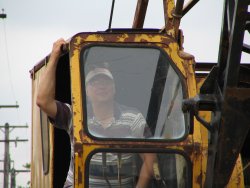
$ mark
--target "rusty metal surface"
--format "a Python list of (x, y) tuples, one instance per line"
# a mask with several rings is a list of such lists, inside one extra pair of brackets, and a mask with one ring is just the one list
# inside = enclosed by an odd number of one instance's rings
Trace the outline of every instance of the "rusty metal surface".
[(134, 19), (133, 23), (132, 28), (143, 28), (143, 26), (146, 14), (148, 4), (148, 0), (138, 0), (137, 3), (136, 11), (135, 12)]
[(227, 87), (233, 87), (237, 86), (238, 82), (240, 65), (245, 30), (245, 26), (246, 22), (250, 19), (248, 11), (249, 0), (248, 2), (247, 0), (243, 1), (239, 0), (235, 1), (226, 0), (224, 7), (224, 14), (222, 31), (221, 38), (219, 54), (218, 61), (219, 71), (219, 75), (225, 75), (223, 79), (224, 79), (224, 90)]
[[(126, 33), (116, 33), (118, 34), (112, 33), (80, 33), (73, 38), (70, 44), (72, 49), (71, 56), (71, 61), (77, 61), (76, 64), (78, 64), (80, 53), (80, 49), (91, 44), (114, 44), (112, 45), (119, 44), (140, 45), (152, 46), (157, 47), (166, 48), (167, 51), (174, 60), (174, 62), (180, 71), (185, 75), (185, 68), (182, 61), (183, 61), (178, 54), (178, 46), (174, 40), (170, 37), (165, 34), (154, 34), (156, 33), (151, 34), (147, 33), (148, 34)], [(72, 93), (78, 93), (74, 98), (74, 94), (73, 94), (72, 103), (73, 105), (78, 103), (82, 100), (79, 95), (82, 92), (79, 90), (80, 80), (78, 82), (79, 77), (72, 78), (75, 82), (72, 88)], [(79, 67), (75, 67), (71, 75), (80, 75)], [(78, 114), (81, 111), (82, 107), (79, 103), (77, 108), (74, 114)], [(81, 134), (75, 134), (76, 140), (80, 142)], [(188, 60), (186, 61), (191, 61), (194, 59), (189, 57), (191, 56), (186, 56)], [(81, 133), (80, 128), (77, 128), (77, 133)], [(75, 122), (82, 121), (80, 117)], [(71, 64), (73, 69), (72, 62)]]
[(165, 25), (165, 29), (166, 33), (174, 38), (176, 38), (176, 33), (177, 31), (175, 30), (174, 21), (173, 21), (174, 19), (173, 14), (172, 14), (175, 8), (175, 4), (174, 0), (163, 0), (164, 14)]
[(227, 88), (226, 93), (225, 101), (222, 107), (222, 112), (219, 136), (218, 141), (216, 163), (215, 167), (214, 186), (217, 187), (222, 187), (226, 185), (229, 180), (239, 154), (243, 145), (245, 139), (250, 129), (250, 89), (246, 88)]
[(114, 33), (80, 33), (73, 37), (70, 43), (71, 75), (74, 82), (72, 85), (73, 122), (75, 142), (75, 152), (77, 152), (79, 156), (79, 164), (75, 164), (78, 166), (78, 178), (80, 172), (82, 177), (81, 181), (78, 186), (80, 187), (85, 185), (85, 179), (86, 175), (85, 168), (87, 158), (89, 154), (97, 149), (104, 149), (108, 150), (113, 149), (137, 151), (145, 152), (149, 151), (154, 152), (174, 151), (179, 152), (183, 152), (195, 166), (192, 178), (192, 180), (194, 187), (200, 187), (204, 179), (204, 174), (202, 171), (202, 157), (205, 161), (206, 156), (201, 154), (206, 152), (206, 146), (202, 145), (199, 127), (198, 125), (193, 134), (194, 135), (189, 135), (185, 140), (172, 142), (165, 142), (161, 140), (149, 140), (107, 139), (94, 138), (87, 133), (84, 117), (83, 108), (82, 100), (84, 93), (81, 94), (79, 62), (81, 49), (93, 44), (104, 45), (126, 45), (145, 46), (162, 48), (171, 58), (176, 66), (186, 79), (188, 87), (189, 87), (188, 96), (194, 96), (196, 93), (196, 87), (194, 73), (194, 57), (179, 50), (179, 47), (176, 41), (170, 36), (166, 34), (155, 33), (127, 32), (124, 33), (120, 32)]
[(184, 6), (182, 13), (182, 17), (183, 16), (190, 11), (193, 7), (194, 5), (195, 7), (196, 3), (200, 0), (189, 0)]
[(87, 182), (86, 176), (88, 177), (85, 170), (88, 165), (87, 160), (91, 154), (91, 153), (99, 151), (114, 152), (118, 152), (143, 153), (174, 153), (179, 154), (185, 157), (187, 164), (191, 161), (192, 165), (189, 165), (187, 169), (191, 174), (192, 180), (188, 184), (193, 186), (189, 187), (202, 187), (202, 180), (204, 179), (202, 169), (201, 167), (203, 152), (204, 154), (207, 148), (203, 148), (201, 143), (193, 143), (192, 135), (185, 141), (179, 144), (177, 143), (167, 144), (167, 143), (159, 145), (159, 143), (152, 144), (140, 142), (114, 142), (116, 141), (111, 142), (101, 141), (93, 143), (82, 143), (82, 149), (83, 151), (81, 160), (83, 164), (83, 168), (79, 169), (82, 176), (82, 180), (81, 185), (86, 185), (86, 180)]
[(248, 87), (249, 78), (246, 74), (241, 77), (240, 74), (241, 58), (246, 22), (249, 21), (249, 14), (247, 10), (250, 2), (238, 0), (234, 1), (226, 0), (224, 4), (224, 11), (218, 61), (218, 74), (215, 81), (220, 88), (216, 91), (214, 89), (214, 94), (219, 91), (222, 99), (221, 115), (220, 118), (219, 126), (216, 131), (211, 133), (211, 137), (215, 138), (209, 146), (210, 153), (208, 159), (214, 167), (207, 170), (207, 180), (205, 186), (208, 187), (225, 187), (229, 181), (242, 147), (249, 131), (249, 123), (250, 121), (249, 116), (250, 106), (249, 102), (250, 90), (246, 88), (239, 88), (243, 86)]
[(168, 44), (172, 42), (175, 42), (173, 38), (170, 37), (165, 34), (153, 33), (144, 33), (141, 31), (131, 30), (131, 32), (130, 32), (126, 30), (126, 32), (122, 32), (120, 31), (116, 33), (115, 31), (111, 33), (105, 32), (89, 33), (89, 32), (77, 34), (72, 40), (71, 44), (75, 42), (79, 43), (80, 42), (96, 42), (101, 43), (99, 42), (108, 43), (114, 43), (112, 44), (119, 43), (129, 43), (129, 42), (133, 43), (137, 42), (143, 44), (143, 42), (147, 43), (149, 43), (147, 42)]

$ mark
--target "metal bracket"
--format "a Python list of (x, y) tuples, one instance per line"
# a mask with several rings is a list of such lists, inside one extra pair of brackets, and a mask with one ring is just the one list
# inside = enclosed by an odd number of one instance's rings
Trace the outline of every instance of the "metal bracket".
[(209, 122), (208, 122), (201, 117), (199, 115), (199, 111), (209, 111), (213, 112), (221, 110), (220, 109), (220, 105), (221, 101), (219, 96), (212, 94), (200, 94), (192, 98), (184, 100), (183, 99), (182, 108), (183, 112), (189, 112), (191, 121), (192, 121), (193, 117), (191, 116), (195, 116), (198, 121), (206, 128), (210, 131), (210, 132), (215, 130), (217, 123), (219, 120), (219, 118), (213, 118), (213, 121)]

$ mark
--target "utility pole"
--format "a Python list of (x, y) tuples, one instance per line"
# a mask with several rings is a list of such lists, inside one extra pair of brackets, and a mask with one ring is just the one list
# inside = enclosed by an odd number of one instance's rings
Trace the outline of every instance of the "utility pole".
[(14, 188), (16, 187), (16, 182), (15, 177), (16, 173), (15, 175), (15, 170), (13, 167), (11, 170), (11, 186), (9, 187)]
[(10, 188), (16, 188), (16, 174), (22, 172), (26, 172), (27, 173), (31, 171), (29, 170), (17, 170), (14, 168), (12, 168), (11, 171), (11, 183)]
[(17, 143), (18, 142), (24, 142), (29, 140), (27, 139), (17, 139), (19, 138), (13, 139), (9, 139), (9, 136), (10, 128), (28, 128), (28, 125), (23, 125), (17, 126), (19, 125), (10, 126), (7, 122), (4, 126), (0, 126), (0, 128), (4, 128), (5, 130), (5, 140), (0, 140), (0, 142), (5, 142), (4, 163), (4, 188), (8, 188), (9, 183), (10, 165), (10, 161), (9, 144), (11, 142), (15, 142), (16, 145)]
[(9, 148), (9, 125), (7, 122), (5, 125), (5, 147), (4, 151), (5, 149), (4, 154), (4, 187), (7, 188), (8, 188), (9, 177), (10, 163)]
[[(10, 160), (9, 143), (11, 142), (15, 142), (15, 145), (17, 145), (17, 142), (24, 142), (29, 140), (27, 139), (17, 139), (19, 138), (13, 139), (9, 139), (10, 127), (11, 129), (11, 130), (15, 128), (28, 128), (28, 125), (13, 125), (11, 126), (7, 123), (4, 124), (6, 125), (0, 125), (0, 129), (4, 128), (5, 138), (4, 140), (0, 140), (0, 142), (4, 142), (5, 143), (4, 152), (4, 171), (3, 169), (4, 177), (4, 188), (9, 188), (9, 182), (10, 166)], [(20, 106), (16, 105), (0, 105), (0, 109), (3, 108), (17, 108)], [(1, 170), (0, 172), (2, 172)], [(13, 177), (12, 178), (13, 180)]]
[[(16, 188), (16, 175), (19, 173), (28, 173), (31, 171), (29, 170), (17, 170), (14, 168), (14, 161), (12, 160), (9, 161), (12, 163), (13, 163), (12, 167), (10, 171), (11, 175), (10, 188)], [(4, 170), (0, 170), (1, 173), (4, 173)], [(4, 162), (4, 160), (0, 160), (0, 162)]]

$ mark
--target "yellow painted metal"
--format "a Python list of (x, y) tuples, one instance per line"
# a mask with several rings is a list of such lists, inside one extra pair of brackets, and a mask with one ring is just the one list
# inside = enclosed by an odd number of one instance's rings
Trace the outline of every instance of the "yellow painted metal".
[[(84, 118), (83, 115), (81, 108), (82, 101), (80, 79), (79, 61), (80, 57), (79, 56), (80, 50), (74, 50), (72, 56), (71, 55), (70, 67), (71, 75), (71, 80), (73, 80), (75, 81), (71, 83), (72, 99), (73, 115), (73, 123), (74, 135), (75, 143), (81, 143), (80, 134), (82, 127), (82, 122)], [(78, 45), (80, 46), (80, 43), (75, 45), (79, 46)]]
[[(200, 133), (200, 140), (202, 144), (202, 150), (200, 154), (201, 156), (201, 174), (200, 176), (201, 180), (201, 184), (204, 185), (206, 174), (207, 161), (208, 153), (208, 131), (200, 122), (196, 121), (195, 125), (195, 129), (199, 129)], [(211, 112), (204, 112), (204, 111), (199, 113), (200, 117), (202, 117), (205, 121), (209, 122), (211, 118)], [(205, 79), (204, 77), (203, 79), (199, 80), (196, 79), (196, 83), (197, 93), (197, 95)]]
[[(188, 140), (190, 140), (192, 143), (194, 149), (190, 157), (193, 164), (193, 179), (192, 181), (193, 187), (199, 187), (201, 186), (204, 179), (203, 175), (205, 174), (203, 166), (204, 162), (203, 161), (207, 162), (206, 161), (206, 155), (202, 155), (207, 151), (207, 146), (204, 146), (202, 142), (201, 127), (200, 123), (195, 119), (194, 122), (194, 128), (193, 135), (189, 135)], [(180, 71), (185, 75), (187, 87), (188, 87), (188, 96), (189, 98), (193, 97), (198, 94), (197, 93), (196, 81), (195, 77), (194, 66), (194, 57), (180, 50), (178, 49), (180, 48), (175, 48), (175, 51), (170, 54), (171, 59), (175, 62)], [(176, 56), (176, 53), (180, 54), (178, 55), (180, 56)], [(182, 66), (179, 65), (181, 64)]]
[[(86, 160), (90, 153), (99, 148), (112, 148), (112, 145), (105, 145), (105, 141), (103, 141), (102, 145), (99, 145), (89, 138), (84, 132), (84, 117), (83, 113), (81, 109), (83, 94), (81, 92), (80, 81), (81, 83), (79, 66), (80, 52), (81, 47), (85, 44), (89, 44), (91, 42), (104, 42), (104, 37), (99, 34), (94, 34), (88, 36), (84, 38), (76, 35), (75, 40), (71, 40), (71, 46), (75, 46), (75, 49), (72, 51), (71, 56), (70, 68), (71, 70), (71, 80), (75, 81), (71, 84), (72, 90), (73, 119), (75, 144), (82, 144), (82, 152), (77, 159), (76, 166), (78, 174), (74, 174), (77, 176), (82, 175), (82, 181), (77, 180), (76, 183), (79, 185), (84, 186), (85, 170)], [(188, 97), (194, 97), (197, 93), (195, 77), (193, 68), (194, 66), (194, 58), (190, 55), (183, 52), (179, 50), (179, 45), (170, 38), (168, 40), (173, 41), (168, 44), (162, 44), (162, 36), (153, 36), (149, 34), (138, 34), (134, 39), (134, 43), (144, 42), (147, 41), (147, 43), (153, 43), (157, 46), (163, 49), (170, 57), (183, 75), (186, 81), (188, 88)], [(193, 171), (193, 183), (194, 187), (198, 187), (202, 184), (199, 180), (202, 173), (202, 156), (200, 152), (203, 148), (202, 147), (200, 126), (196, 126), (199, 122), (195, 121), (195, 127), (193, 135), (189, 135), (185, 143), (168, 146), (166, 144), (165, 148), (177, 150), (181, 151), (186, 152), (184, 148), (187, 146), (192, 147), (197, 149), (198, 151), (193, 151), (190, 157), (194, 166)], [(117, 43), (122, 43), (126, 41), (130, 36), (127, 34), (122, 34), (117, 37), (116, 40)], [(83, 129), (82, 133), (84, 138), (82, 141), (80, 133)], [(120, 146), (116, 143), (116, 147)], [(81, 164), (80, 159), (82, 162)]]
[(174, 37), (175, 38), (176, 34), (177, 30), (176, 32), (173, 24), (173, 15), (172, 15), (175, 8), (175, 1), (173, 0), (163, 0), (164, 6), (165, 25), (166, 33), (170, 36)]
[[(199, 127), (201, 132), (200, 133), (202, 145), (201, 159), (202, 165), (202, 174), (201, 179), (202, 177), (202, 184), (200, 185), (204, 185), (204, 183), (206, 175), (207, 160), (208, 154), (208, 145), (209, 133), (207, 129), (201, 124), (198, 122), (195, 123), (196, 128)], [(242, 164), (240, 156), (239, 156), (232, 175), (230, 180), (227, 186), (225, 187), (230, 188), (240, 188), (244, 187), (244, 180)], [(211, 119), (211, 112), (207, 111), (203, 111), (199, 113), (200, 117), (204, 119), (205, 121), (209, 122)], [(197, 85), (197, 90), (198, 92), (200, 88), (205, 80), (205, 78), (200, 78), (202, 79), (198, 79), (197, 82), (196, 87)], [(194, 169), (196, 168), (195, 166)]]
[(227, 186), (227, 188), (243, 188), (244, 186), (244, 181), (243, 170), (244, 170), (242, 166), (242, 164), (241, 157), (239, 156), (236, 162), (236, 164), (231, 177)]
[(179, 50), (179, 47), (177, 43), (175, 42), (169, 44), (169, 48), (166, 48), (164, 49), (173, 61), (186, 79), (187, 79), (187, 75), (186, 72), (188, 71), (184, 70), (187, 68), (185, 63), (190, 61), (189, 60), (189, 59), (193, 59), (193, 57), (188, 54), (185, 53)]
[[(80, 47), (83, 43), (96, 42), (101, 42), (105, 40), (101, 34), (91, 34), (84, 38), (79, 37), (81, 36), (76, 36), (73, 45), (78, 47), (72, 52), (70, 64), (71, 74), (71, 80), (75, 81), (71, 84), (72, 94), (72, 98), (73, 110), (74, 118), (73, 116), (74, 135), (75, 141), (81, 143), (80, 134), (82, 127), (80, 126), (75, 126), (79, 124), (82, 125), (83, 123), (84, 116), (81, 110), (82, 100), (82, 96), (80, 84), (80, 72), (79, 67), (80, 51)], [(181, 72), (185, 78), (186, 76), (185, 63), (184, 59), (180, 57), (179, 53), (179, 47), (177, 43), (173, 41), (173, 42), (168, 44), (168, 48), (163, 48), (168, 54)], [(139, 34), (134, 38), (134, 42), (143, 42), (147, 41), (149, 43), (154, 42), (157, 46), (162, 47), (162, 36), (158, 35), (154, 36), (149, 34)], [(123, 34), (118, 36), (116, 42), (119, 43), (125, 42), (129, 35), (127, 34)], [(193, 93), (189, 96), (194, 96), (195, 90), (195, 86), (192, 90)], [(193, 66), (192, 61), (189, 60), (190, 66)], [(192, 82), (190, 78), (188, 78), (188, 81)], [(192, 85), (196, 85), (193, 82)]]

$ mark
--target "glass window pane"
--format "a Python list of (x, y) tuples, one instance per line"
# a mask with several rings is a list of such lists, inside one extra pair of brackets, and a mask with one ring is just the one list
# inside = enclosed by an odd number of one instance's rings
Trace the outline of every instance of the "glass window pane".
[(89, 172), (89, 176), (88, 180), (89, 186), (87, 187), (124, 187), (144, 187), (147, 185), (148, 188), (181, 188), (190, 187), (191, 183), (190, 174), (190, 168), (186, 160), (183, 156), (179, 154), (169, 153), (115, 153), (99, 152), (92, 156), (88, 165)]
[(167, 75), (166, 84), (164, 90), (161, 104), (161, 108), (160, 112), (159, 117), (157, 120), (157, 124), (156, 126), (157, 128), (155, 132), (155, 137), (161, 137), (170, 139), (179, 138), (183, 135), (185, 134), (185, 124), (184, 115), (182, 111), (182, 104), (183, 96), (181, 82), (179, 78), (175, 72), (174, 71), (172, 67), (169, 67), (168, 73)]
[(43, 166), (43, 170), (44, 174), (47, 174), (49, 171), (49, 149), (50, 151), (49, 142), (49, 134), (48, 119), (46, 114), (40, 110), (40, 118), (41, 132), (42, 150)]
[(128, 47), (94, 46), (84, 50), (82, 54), (81, 65), (82, 76), (86, 93), (87, 109), (87, 122), (89, 133), (97, 137), (112, 138), (173, 139), (181, 138), (186, 134), (185, 118), (181, 107), (183, 96), (183, 87), (180, 78), (171, 65), (171, 61), (167, 54), (160, 50), (155, 48), (137, 47)]

